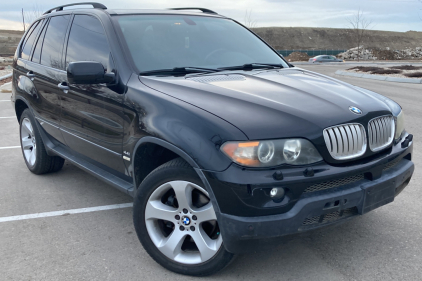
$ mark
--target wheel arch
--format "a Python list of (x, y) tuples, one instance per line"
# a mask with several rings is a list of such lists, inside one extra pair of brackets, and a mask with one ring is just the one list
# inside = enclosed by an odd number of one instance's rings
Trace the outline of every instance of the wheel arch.
[[(214, 208), (218, 217), (220, 213), (219, 207), (212, 189), (208, 181), (202, 171), (200, 167), (193, 158), (180, 148), (164, 140), (155, 137), (147, 136), (140, 139), (135, 146), (133, 152), (132, 163), (131, 163), (133, 175), (134, 187), (134, 192), (135, 192), (146, 176), (159, 166), (175, 158), (180, 157), (186, 161), (195, 171), (202, 182), (205, 188), (208, 192)], [(164, 149), (165, 155), (162, 161), (155, 161), (152, 166), (147, 163), (152, 159), (150, 158), (158, 155), (154, 153), (151, 154), (146, 158), (140, 159), (149, 148), (155, 148)], [(148, 165), (145, 167), (140, 167), (144, 164)], [(136, 173), (141, 171), (141, 175)]]
[(17, 98), (15, 102), (15, 111), (18, 123), (19, 121), (20, 123), (20, 119), (22, 114), (25, 109), (29, 108), (28, 104), (27, 103), (24, 99), (20, 98)]
[[(177, 157), (181, 157), (194, 168), (200, 168), (195, 161), (185, 152), (181, 149), (174, 145), (168, 142), (158, 138), (154, 137), (147, 136), (140, 139), (136, 144), (132, 154), (132, 166), (134, 182), (134, 186), (137, 188), (148, 174), (157, 167), (161, 165), (163, 161), (167, 162)], [(165, 159), (162, 161), (153, 159), (154, 156), (162, 156)], [(137, 175), (137, 172), (141, 172), (143, 174), (141, 176)], [(140, 165), (148, 165), (148, 167), (140, 167)], [(151, 166), (151, 159), (154, 162)], [(150, 170), (147, 174), (143, 169), (147, 171)], [(141, 157), (146, 155), (148, 157)]]

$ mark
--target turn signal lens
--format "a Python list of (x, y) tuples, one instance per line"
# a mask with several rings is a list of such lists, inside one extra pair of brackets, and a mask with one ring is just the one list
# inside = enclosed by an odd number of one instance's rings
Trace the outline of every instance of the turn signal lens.
[(251, 142), (227, 142), (222, 145), (221, 149), (231, 160), (240, 165), (251, 167), (266, 167), (277, 166), (282, 164), (299, 165), (306, 165), (321, 161), (322, 158), (316, 149), (308, 140), (302, 139), (287, 139), (285, 140), (253, 141)]
[(225, 144), (221, 147), (222, 151), (228, 156), (235, 162), (241, 165), (248, 166), (259, 166), (259, 161), (256, 156), (256, 151), (259, 145), (259, 142), (244, 142), (238, 143), (234, 142), (230, 142)]

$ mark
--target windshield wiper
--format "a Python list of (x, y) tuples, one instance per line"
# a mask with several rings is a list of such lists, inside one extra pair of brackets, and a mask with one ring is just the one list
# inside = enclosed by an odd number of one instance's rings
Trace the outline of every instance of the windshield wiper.
[(172, 69), (165, 69), (146, 71), (142, 72), (139, 74), (145, 76), (152, 75), (184, 75), (192, 73), (210, 73), (222, 71), (219, 69), (208, 68), (194, 67), (176, 67)]
[(225, 70), (251, 70), (256, 69), (273, 68), (284, 68), (283, 65), (279, 64), (258, 63), (257, 63), (253, 63), (249, 64), (246, 64), (239, 66), (223, 67), (218, 69)]

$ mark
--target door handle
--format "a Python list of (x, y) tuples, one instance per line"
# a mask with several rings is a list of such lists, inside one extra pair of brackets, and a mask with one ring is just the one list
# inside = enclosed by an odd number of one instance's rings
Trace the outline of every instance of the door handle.
[(69, 85), (68, 87), (67, 82), (62, 82), (58, 84), (58, 88), (62, 90), (66, 93), (67, 93), (69, 89)]
[(28, 71), (30, 72), (27, 72), (26, 76), (30, 78), (34, 78), (35, 77), (35, 73), (34, 75), (33, 71)]

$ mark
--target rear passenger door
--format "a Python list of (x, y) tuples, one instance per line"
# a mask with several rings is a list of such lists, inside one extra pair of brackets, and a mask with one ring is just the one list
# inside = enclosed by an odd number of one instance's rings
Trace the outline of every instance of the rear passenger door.
[[(67, 145), (73, 150), (82, 154), (108, 167), (123, 173), (125, 172), (122, 156), (123, 124), (123, 113), (122, 108), (123, 96), (114, 91), (112, 87), (105, 84), (75, 85), (69, 85), (69, 90), (62, 99), (61, 129)], [(105, 31), (100, 21), (95, 17), (90, 15), (76, 14), (73, 19), (68, 38), (65, 53), (65, 61), (66, 67), (70, 62), (87, 61), (93, 61), (101, 63), (107, 72), (116, 72)]]
[(31, 58), (30, 57), (36, 38), (43, 23), (42, 19), (33, 23), (25, 35), (19, 47), (18, 58), (15, 65), (13, 70), (14, 80), (19, 81), (18, 86), (16, 89), (20, 94), (21, 96), (25, 97), (28, 101), (32, 101), (32, 93), (35, 87), (30, 77), (28, 77), (28, 71), (26, 68), (27, 61)]
[[(60, 142), (65, 143), (59, 128), (60, 124), (60, 114), (61, 110), (60, 101), (60, 97), (63, 93), (58, 86), (60, 82), (66, 79), (66, 73), (62, 59), (62, 55), (65, 37), (71, 16), (69, 15), (52, 16), (40, 27), (39, 34), (31, 55), (26, 63), (27, 75), (33, 82), (36, 90), (32, 104), (35, 116), (45, 131)], [(22, 54), (22, 57), (26, 57), (26, 54)]]

